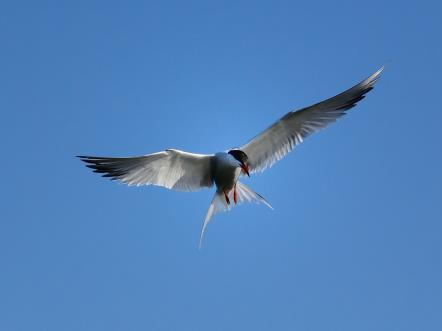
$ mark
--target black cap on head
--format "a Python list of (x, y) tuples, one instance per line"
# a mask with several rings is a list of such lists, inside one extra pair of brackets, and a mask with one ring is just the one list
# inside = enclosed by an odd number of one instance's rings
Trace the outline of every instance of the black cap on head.
[(228, 153), (234, 157), (237, 160), (243, 164), (247, 162), (248, 160), (248, 156), (242, 151), (238, 149), (233, 149), (228, 152)]

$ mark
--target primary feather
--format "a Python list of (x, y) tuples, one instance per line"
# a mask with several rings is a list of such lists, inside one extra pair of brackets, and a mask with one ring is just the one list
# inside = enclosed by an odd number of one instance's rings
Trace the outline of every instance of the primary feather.
[(94, 172), (102, 173), (104, 177), (110, 177), (111, 179), (118, 180), (127, 185), (153, 185), (162, 186), (171, 189), (183, 191), (193, 191), (212, 186), (213, 182), (211, 174), (211, 161), (214, 155), (195, 154), (173, 149), (169, 149), (164, 151), (143, 156), (119, 158), (112, 157), (78, 156), (81, 160), (87, 163), (87, 167), (94, 169)]
[(304, 138), (334, 122), (352, 108), (371, 90), (379, 77), (384, 67), (382, 67), (369, 77), (351, 88), (333, 97), (308, 107), (296, 111), (292, 111), (288, 113), (268, 128), (239, 149), (246, 153), (249, 159), (249, 165), (251, 172), (262, 171), (271, 166), (282, 158), (296, 146), (302, 142)]

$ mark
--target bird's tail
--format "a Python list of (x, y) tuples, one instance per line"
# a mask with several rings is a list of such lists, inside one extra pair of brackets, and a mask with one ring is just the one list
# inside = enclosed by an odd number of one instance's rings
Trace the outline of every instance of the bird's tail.
[[(201, 246), (205, 230), (207, 225), (215, 214), (219, 212), (231, 210), (229, 209), (234, 206), (233, 190), (230, 191), (228, 196), (232, 204), (228, 204), (225, 198), (223, 191), (217, 190), (215, 193), (206, 215), (205, 219), (203, 223), (201, 231), (199, 245), (199, 249)], [(238, 204), (247, 202), (262, 203), (269, 207), (270, 209), (274, 209), (261, 195), (255, 192), (251, 189), (238, 181), (236, 185), (237, 199)]]

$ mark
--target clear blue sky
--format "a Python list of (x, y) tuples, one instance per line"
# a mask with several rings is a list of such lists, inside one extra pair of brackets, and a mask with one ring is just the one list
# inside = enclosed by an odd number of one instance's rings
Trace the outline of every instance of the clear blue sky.
[[(436, 1), (365, 1), (358, 4), (353, 1), (219, 1), (125, 1), (13, 1), (2, 3), (0, 13), (0, 137), (2, 164), (0, 239), (0, 330), (107, 330), (442, 330), (442, 237), (441, 74), (441, 5)], [(340, 122), (311, 137), (275, 167), (245, 182), (272, 202), (274, 212), (260, 205), (246, 205), (216, 216), (208, 227), (202, 252), (197, 249), (200, 227), (214, 191), (182, 193), (155, 187), (130, 188), (102, 178), (88, 171), (74, 155), (82, 154), (122, 156), (145, 154), (171, 147), (206, 154), (242, 144), (286, 112), (333, 95), (363, 79), (385, 63), (386, 69), (376, 88)]]

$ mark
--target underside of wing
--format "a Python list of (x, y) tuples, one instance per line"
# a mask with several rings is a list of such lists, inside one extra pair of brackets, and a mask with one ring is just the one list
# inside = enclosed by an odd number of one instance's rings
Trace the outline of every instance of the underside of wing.
[(103, 177), (108, 177), (128, 185), (155, 185), (182, 191), (194, 191), (205, 187), (209, 187), (213, 185), (211, 170), (211, 165), (212, 155), (194, 154), (172, 149), (169, 149), (164, 151), (143, 156), (119, 158), (111, 157), (79, 156), (82, 161), (86, 163), (88, 167), (94, 170), (94, 172), (103, 174)]
[(262, 171), (269, 167), (282, 158), (296, 146), (302, 142), (304, 138), (334, 122), (365, 97), (365, 94), (372, 90), (383, 69), (383, 67), (369, 77), (351, 88), (333, 97), (308, 107), (295, 111), (291, 111), (245, 145), (239, 148), (247, 154), (249, 161), (249, 167), (252, 172)]

